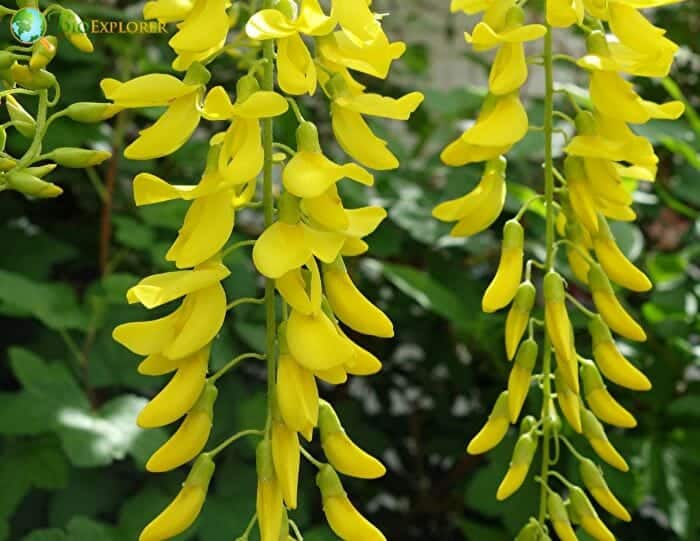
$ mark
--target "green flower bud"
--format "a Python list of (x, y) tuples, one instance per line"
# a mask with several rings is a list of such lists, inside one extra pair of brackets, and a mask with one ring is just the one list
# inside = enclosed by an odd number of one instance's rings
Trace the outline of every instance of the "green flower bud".
[(63, 8), (60, 12), (59, 21), (59, 25), (68, 41), (75, 47), (81, 51), (86, 53), (90, 53), (94, 51), (94, 47), (86, 33), (86, 26), (80, 17), (72, 10)]
[(68, 106), (63, 112), (67, 117), (75, 121), (83, 123), (89, 123), (100, 122), (110, 118), (117, 114), (121, 109), (113, 104), (108, 103), (88, 102), (78, 102)]
[(44, 68), (52, 61), (56, 54), (57, 50), (57, 38), (54, 36), (46, 36), (38, 40), (33, 47), (33, 52), (29, 64), (31, 70), (39, 70)]
[(297, 149), (298, 151), (317, 152), (321, 152), (321, 149), (317, 127), (311, 122), (306, 121), (300, 124), (296, 131)]
[(53, 161), (62, 166), (72, 168), (84, 168), (100, 164), (111, 157), (111, 153), (106, 151), (82, 149), (80, 148), (62, 147), (54, 150), (46, 154), (45, 158)]
[(11, 68), (11, 73), (14, 80), (18, 85), (31, 90), (41, 90), (53, 87), (57, 84), (56, 77), (51, 73), (43, 69), (32, 70), (26, 65), (15, 63)]
[(36, 130), (36, 121), (11, 94), (6, 97), (6, 105), (9, 117), (14, 124), (14, 126), (21, 135), (28, 138), (33, 138)]
[(22, 193), (28, 196), (39, 198), (52, 198), (60, 195), (64, 192), (60, 187), (52, 183), (47, 182), (24, 171), (13, 171), (7, 174), (5, 178), (9, 188)]

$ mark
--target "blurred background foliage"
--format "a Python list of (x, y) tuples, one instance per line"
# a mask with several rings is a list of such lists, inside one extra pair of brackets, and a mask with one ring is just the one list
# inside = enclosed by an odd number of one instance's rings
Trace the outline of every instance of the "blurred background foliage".
[[(460, 37), (471, 21), (448, 13), (448, 0), (376, 1), (378, 11), (390, 10), (389, 32), (409, 43), (408, 53), (385, 85), (368, 79), (369, 87), (394, 96), (415, 88), (426, 91), (426, 102), (404, 131), (393, 125), (377, 126), (403, 161), (400, 171), (379, 174), (375, 190), (343, 185), (350, 205), (379, 204), (389, 208), (389, 218), (372, 237), (370, 254), (350, 270), (365, 292), (387, 311), (399, 329), (393, 341), (366, 340), (364, 344), (385, 360), (384, 372), (367, 380), (355, 378), (346, 386), (322, 389), (338, 408), (351, 437), (386, 461), (390, 473), (379, 482), (347, 481), (347, 491), (392, 541), (427, 540), (499, 541), (513, 538), (536, 504), (533, 482), (502, 505), (495, 501), (495, 490), (509, 462), (514, 437), (485, 457), (467, 457), (464, 444), (479, 428), (507, 378), (502, 332), (505, 315), (482, 315), (479, 301), (498, 260), (500, 227), (541, 184), (542, 137), (534, 132), (515, 148), (510, 158), (507, 212), (493, 230), (468, 240), (449, 239), (446, 228), (429, 217), (434, 203), (470, 190), (480, 174), (478, 166), (447, 170), (437, 159), (439, 149), (459, 132), (480, 106), (487, 65), (469, 52)], [(96, 170), (58, 172), (54, 178), (67, 192), (57, 200), (27, 201), (12, 192), (0, 196), (0, 450), (0, 541), (133, 541), (144, 524), (174, 496), (185, 472), (156, 475), (144, 473), (145, 459), (166, 438), (166, 430), (140, 431), (133, 423), (137, 412), (162, 384), (136, 374), (137, 358), (111, 341), (111, 329), (120, 322), (148, 315), (126, 305), (124, 293), (141, 276), (170, 269), (163, 259), (186, 210), (178, 203), (135, 209), (129, 184), (137, 171), (150, 171), (176, 183), (195, 183), (202, 169), (209, 133), (202, 128), (185, 148), (163, 161), (138, 163), (120, 158), (120, 150), (158, 111), (123, 113), (111, 125), (87, 126), (61, 120), (50, 130), (46, 146), (82, 146), (113, 149), (115, 159)], [(629, 475), (605, 469), (611, 486), (635, 513), (632, 524), (612, 523), (619, 540), (699, 540), (700, 536), (700, 321), (698, 314), (700, 259), (700, 119), (691, 109), (682, 121), (648, 124), (639, 130), (654, 141), (662, 160), (658, 181), (637, 191), (638, 224), (622, 224), (615, 230), (625, 249), (651, 274), (657, 288), (651, 293), (626, 298), (651, 335), (647, 344), (624, 347), (654, 381), (654, 389), (647, 394), (616, 393), (640, 420), (636, 431), (610, 431), (611, 439), (632, 461)], [(106, 75), (122, 79), (170, 68), (165, 36), (95, 35), (96, 52), (90, 56), (63, 45), (53, 67), (63, 87), (63, 102), (101, 100), (98, 81)], [(228, 450), (220, 465), (204, 512), (194, 528), (177, 540), (229, 541), (241, 533), (254, 509), (254, 456), (249, 441)], [(680, 6), (657, 10), (654, 17), (683, 48), (671, 82), (644, 83), (643, 95), (658, 100), (683, 96), (696, 108), (700, 103), (700, 4), (692, 0)], [(213, 443), (242, 428), (260, 425), (264, 410), (264, 367), (251, 362), (221, 380)], [(242, 306), (230, 317), (214, 345), (214, 369), (242, 351), (263, 349), (263, 316), (259, 307)], [(301, 508), (293, 515), (309, 541), (335, 540), (324, 524), (311, 469), (303, 465)], [(86, 20), (140, 20), (140, 3), (102, 0), (70, 3)], [(226, 284), (230, 296), (254, 295), (260, 284), (246, 253), (238, 251), (226, 261), (233, 273)], [(543, 219), (534, 211), (524, 218), (531, 252), (542, 253)], [(238, 215), (236, 241), (259, 234), (262, 222), (251, 210)], [(306, 113), (318, 122), (322, 134), (329, 134), (328, 110), (322, 100), (304, 101)], [(214, 80), (231, 88), (238, 75), (235, 57), (216, 64)], [(562, 64), (557, 74), (586, 100), (585, 80)], [(542, 107), (536, 83), (530, 84), (528, 104), (532, 123), (540, 124)], [(277, 123), (277, 140), (292, 144), (294, 121), (290, 114)], [(558, 45), (577, 49), (581, 36), (557, 35)], [(582, 321), (576, 321), (584, 354), (587, 337)], [(5, 19), (0, 26), (0, 42), (10, 44)], [(539, 408), (537, 392), (528, 407)], [(9, 147), (23, 143), (10, 137)], [(534, 66), (533, 81), (542, 75)]]

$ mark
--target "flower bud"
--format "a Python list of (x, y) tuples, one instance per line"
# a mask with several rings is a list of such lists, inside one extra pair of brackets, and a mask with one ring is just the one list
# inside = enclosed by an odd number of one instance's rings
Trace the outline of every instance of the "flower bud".
[(632, 291), (643, 292), (650, 290), (652, 285), (648, 277), (624, 255), (618, 246), (606, 220), (603, 216), (599, 216), (599, 232), (593, 239), (595, 253), (605, 274), (615, 283)]
[(300, 152), (313, 152), (318, 153), (322, 152), (319, 140), (318, 130), (314, 123), (307, 121), (300, 124), (296, 131), (297, 150)]
[(628, 471), (629, 467), (624, 459), (612, 445), (609, 441), (605, 432), (601, 424), (592, 412), (582, 407), (581, 412), (581, 417), (583, 433), (598, 456), (606, 462), (617, 469), (624, 472)]
[(627, 522), (632, 521), (629, 513), (610, 490), (605, 480), (601, 471), (595, 463), (589, 459), (583, 458), (579, 464), (579, 471), (584, 484), (595, 500), (605, 509), (610, 513), (620, 519)]
[(378, 529), (359, 513), (349, 500), (340, 480), (334, 469), (329, 465), (322, 465), (316, 478), (316, 483), (321, 492), (324, 512), (329, 525), (335, 534), (342, 539), (348, 540), (377, 541), (386, 541), (385, 537)]
[(51, 73), (43, 69), (31, 70), (27, 65), (16, 63), (11, 68), (11, 73), (14, 80), (18, 85), (31, 90), (41, 90), (56, 86), (56, 77)]
[(292, 429), (303, 434), (309, 439), (312, 432), (318, 421), (319, 398), (316, 382), (312, 373), (303, 367), (288, 353), (281, 352), (278, 363), (276, 393), (280, 413), (286, 425)]
[(335, 469), (341, 473), (354, 477), (368, 479), (379, 478), (386, 473), (385, 467), (376, 459), (357, 446), (348, 436), (342, 426), (336, 413), (330, 404), (324, 400), (321, 400), (319, 410), (319, 427), (322, 447), (326, 456)]
[(527, 280), (520, 285), (514, 298), (513, 303), (506, 319), (505, 334), (506, 350), (508, 359), (512, 360), (528, 324), (532, 308), (534, 305), (536, 294), (536, 290), (531, 281)]
[(555, 372), (555, 386), (559, 405), (568, 422), (576, 432), (581, 433), (582, 429), (580, 411), (580, 399), (578, 395), (571, 390), (562, 374), (561, 368), (557, 368)]
[(596, 205), (593, 197), (593, 193), (586, 175), (582, 159), (574, 156), (569, 156), (565, 159), (564, 166), (564, 174), (567, 180), (567, 186), (569, 191), (570, 201), (574, 213), (578, 219), (591, 234), (595, 234), (598, 230), (598, 215)]
[(646, 334), (642, 328), (625, 310), (615, 295), (611, 285), (606, 275), (598, 264), (594, 264), (590, 266), (589, 275), (589, 284), (595, 305), (606, 324), (616, 332), (621, 335), (629, 339), (642, 342), (646, 340)]
[(537, 342), (531, 338), (521, 343), (516, 356), (515, 362), (509, 376), (508, 384), (509, 410), (511, 424), (516, 422), (526, 398), (529, 390), (533, 371), (538, 355), (538, 347)]
[(510, 304), (517, 292), (521, 281), (524, 255), (524, 232), (521, 224), (516, 220), (510, 220), (504, 225), (502, 249), (498, 269), (493, 279), (485, 293), (482, 302), (483, 312), (492, 313)]
[(163, 472), (172, 470), (190, 461), (201, 452), (209, 438), (213, 420), (213, 407), (219, 392), (213, 384), (208, 383), (203, 390), (195, 405), (191, 409), (178, 429), (150, 458), (146, 465), (146, 469), (151, 472)]
[(514, 450), (509, 468), (497, 491), (497, 500), (502, 501), (508, 498), (521, 487), (526, 477), (535, 454), (537, 447), (537, 437), (531, 431), (520, 436), (517, 442)]
[(509, 395), (508, 391), (503, 391), (499, 396), (487, 421), (478, 434), (473, 437), (467, 448), (467, 452), (473, 455), (482, 454), (494, 448), (501, 442), (507, 431), (510, 423), (509, 402)]
[(168, 507), (150, 523), (146, 526), (139, 537), (139, 541), (160, 541), (174, 537), (178, 535), (190, 527), (199, 514), (206, 498), (208, 487), (215, 469), (215, 465), (209, 454), (202, 454), (194, 464), (178, 495)]
[(64, 8), (60, 9), (59, 25), (68, 41), (75, 47), (81, 51), (87, 53), (93, 53), (94, 47), (86, 33), (86, 26), (82, 19), (72, 10)]
[(515, 541), (543, 541), (548, 538), (546, 538), (541, 526), (534, 518), (531, 518), (529, 522), (524, 526), (516, 536)]
[(78, 148), (63, 147), (55, 149), (44, 156), (47, 159), (54, 161), (61, 166), (72, 168), (83, 168), (98, 165), (111, 157), (111, 153), (107, 151), (82, 149)]
[(556, 493), (552, 491), (548, 491), (547, 502), (547, 506), (550, 520), (558, 537), (562, 541), (577, 541), (577, 537), (572, 527), (566, 507), (561, 497)]
[(600, 316), (589, 319), (588, 327), (593, 343), (593, 354), (599, 369), (607, 379), (626, 388), (639, 391), (647, 391), (651, 389), (651, 383), (647, 377), (620, 353), (615, 344), (609, 329)]
[(5, 179), (9, 188), (22, 193), (28, 196), (39, 198), (53, 198), (62, 194), (64, 190), (55, 184), (43, 180), (24, 171), (12, 171), (6, 175)]
[(261, 541), (278, 541), (283, 521), (283, 498), (281, 489), (275, 473), (272, 451), (272, 446), (270, 440), (263, 440), (258, 445), (256, 451), (257, 488), (256, 507)]
[(9, 95), (5, 97), (8, 114), (14, 126), (21, 135), (28, 138), (33, 138), (36, 130), (36, 121), (22, 106), (13, 95)]
[(274, 408), (275, 412), (272, 424), (271, 439), (272, 453), (276, 476), (278, 480), (285, 504), (291, 509), (297, 509), (297, 497), (300, 462), (300, 447), (297, 433), (288, 427), (283, 421), (275, 404)]
[(32, 55), (29, 62), (29, 66), (31, 70), (40, 70), (46, 67), (56, 55), (57, 49), (57, 40), (55, 36), (45, 36), (38, 40), (34, 45)]
[(598, 541), (615, 541), (614, 536), (600, 519), (595, 509), (582, 489), (575, 486), (569, 487), (569, 496), (572, 509), (584, 530)]
[(108, 103), (86, 102), (79, 102), (69, 105), (63, 112), (67, 117), (75, 121), (83, 123), (93, 123), (103, 121), (112, 117), (122, 110), (113, 104)]
[(607, 423), (616, 426), (624, 428), (634, 428), (637, 424), (633, 416), (612, 397), (608, 391), (597, 368), (592, 361), (585, 359), (582, 362), (582, 376), (586, 401), (593, 412), (598, 418)]
[(556, 353), (558, 360), (573, 391), (578, 392), (578, 384), (576, 367), (577, 363), (573, 340), (573, 333), (572, 328), (566, 307), (566, 297), (563, 280), (559, 274), (553, 271), (549, 271), (544, 279), (545, 321), (546, 329)]

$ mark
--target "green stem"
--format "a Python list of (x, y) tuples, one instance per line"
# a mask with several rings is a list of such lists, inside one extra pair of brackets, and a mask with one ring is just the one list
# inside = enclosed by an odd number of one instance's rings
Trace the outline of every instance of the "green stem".
[(260, 299), (256, 298), (252, 298), (244, 297), (246, 298), (241, 298), (233, 301), (227, 305), (227, 310), (231, 310), (241, 305), (248, 304), (264, 304), (267, 300), (264, 298)]
[[(274, 280), (267, 278), (265, 284), (266, 340), (267, 375), (267, 415), (266, 432), (269, 437), (272, 423), (273, 394), (275, 391), (275, 377), (276, 357), (275, 353), (277, 329)], [(263, 184), (263, 203), (265, 227), (270, 227), (274, 220), (273, 165), (273, 120), (269, 118), (262, 121), (262, 139), (264, 151)], [(263, 90), (274, 91), (274, 40), (266, 40), (263, 44), (263, 55), (267, 61), (264, 66), (261, 86)], [(262, 8), (273, 8), (273, 0), (264, 0)]]
[(324, 465), (322, 462), (314, 458), (304, 447), (300, 447), (300, 451), (303, 456), (312, 464), (317, 468), (319, 469), (323, 467)]
[(236, 441), (244, 437), (251, 436), (261, 436), (265, 433), (260, 430), (250, 429), (248, 430), (241, 431), (233, 435), (212, 450), (207, 453), (212, 459), (221, 452)]
[(48, 90), (41, 90), (39, 93), (38, 109), (36, 119), (36, 128), (34, 138), (30, 146), (22, 157), (15, 166), (16, 169), (22, 169), (32, 163), (35, 157), (41, 153), (41, 148), (47, 125), (48, 97)]
[[(548, 271), (553, 269), (554, 265), (555, 222), (554, 209), (554, 189), (553, 138), (554, 108), (553, 39), (551, 26), (547, 24), (547, 32), (544, 38), (545, 101), (544, 106), (545, 168), (546, 242), (546, 258), (545, 263)], [(540, 477), (544, 480), (540, 493), (540, 506), (538, 520), (543, 526), (545, 521), (547, 496), (546, 482), (551, 461), (550, 452), (550, 428), (546, 423), (543, 427), (542, 444), (542, 460)], [(541, 417), (544, 419), (552, 397), (551, 378), (552, 366), (551, 343), (548, 335), (545, 331), (543, 354), (543, 396)]]
[(209, 383), (214, 383), (227, 372), (232, 369), (243, 361), (248, 359), (252, 359), (265, 360), (265, 356), (260, 354), (250, 352), (240, 355), (231, 360), (214, 374), (208, 378)]
[(253, 246), (256, 241), (254, 240), (246, 240), (244, 241), (236, 242), (222, 251), (221, 256), (222, 259), (241, 248), (248, 246)]
[(579, 461), (583, 461), (587, 459), (586, 458), (578, 452), (570, 441), (564, 436), (560, 436), (560, 440), (564, 443), (569, 450)]

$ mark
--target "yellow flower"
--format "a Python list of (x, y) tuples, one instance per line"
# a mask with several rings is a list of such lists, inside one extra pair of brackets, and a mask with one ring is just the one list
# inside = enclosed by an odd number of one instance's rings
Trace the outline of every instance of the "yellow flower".
[(598, 370), (592, 361), (585, 359), (581, 361), (582, 367), (581, 372), (583, 381), (585, 398), (592, 412), (601, 420), (611, 425), (626, 428), (632, 428), (638, 425), (633, 416), (611, 396), (606, 387)]
[(612, 233), (605, 219), (599, 219), (600, 228), (598, 234), (593, 237), (593, 243), (596, 256), (608, 278), (619, 285), (633, 291), (642, 292), (652, 289), (652, 284), (646, 275), (631, 262), (627, 258), (622, 252), (618, 246)]
[(318, 39), (318, 48), (322, 62), (334, 72), (340, 66), (371, 75), (381, 79), (385, 79), (393, 62), (404, 54), (406, 47), (405, 43), (401, 42), (390, 43), (385, 33), (380, 33), (373, 42), (359, 45), (344, 32), (335, 32)]
[(546, 15), (548, 23), (554, 27), (565, 28), (575, 24), (579, 24), (583, 22), (584, 16), (584, 0), (549, 0), (546, 6), (547, 10)]
[(369, 7), (371, 3), (365, 0), (332, 0), (332, 6), (331, 17), (338, 21), (341, 27), (348, 37), (358, 45), (362, 46), (370, 44), (380, 37), (383, 31), (379, 22)]
[(198, 352), (183, 360), (177, 371), (168, 384), (142, 409), (137, 418), (137, 424), (143, 428), (153, 428), (167, 425), (177, 420), (189, 412), (198, 400), (206, 383), (206, 375), (208, 370), (209, 352), (208, 346)]
[(188, 294), (179, 308), (167, 316), (151, 321), (125, 323), (114, 329), (113, 339), (139, 355), (148, 355), (161, 354), (170, 359), (180, 359), (200, 350), (214, 338), (221, 328), (226, 312), (226, 296), (223, 288), (219, 282)]
[(563, 375), (567, 378), (567, 382), (574, 392), (578, 392), (577, 363), (573, 340), (573, 331), (566, 307), (566, 295), (562, 277), (554, 271), (550, 271), (545, 275), (544, 284), (545, 316), (546, 329), (563, 370)]
[(422, 102), (424, 97), (420, 92), (412, 92), (398, 99), (381, 96), (377, 94), (352, 91), (341, 74), (336, 74), (327, 82), (326, 89), (331, 98), (332, 127), (337, 140), (344, 151), (361, 164), (377, 170), (388, 170), (398, 168), (398, 161), (387, 147), (387, 142), (381, 139), (374, 134), (362, 116), (366, 115), (406, 121)]
[(524, 482), (537, 449), (537, 437), (533, 436), (531, 432), (527, 432), (518, 438), (507, 473), (499, 485), (496, 496), (497, 500), (502, 501), (508, 498), (518, 490)]
[(340, 165), (331, 161), (323, 154), (318, 139), (318, 133), (314, 124), (306, 122), (301, 124), (297, 130), (297, 152), (289, 161), (284, 169), (282, 177), (285, 189), (297, 197), (308, 198), (319, 197), (340, 180), (344, 178), (349, 178), (367, 186), (373, 185), (374, 177), (365, 169), (354, 163)]
[(482, 302), (482, 308), (484, 312), (489, 313), (494, 312), (510, 304), (519, 289), (522, 276), (524, 252), (524, 231), (520, 223), (516, 220), (510, 220), (504, 225), (502, 250), (498, 268), (496, 273), (485, 293)]
[(664, 36), (665, 30), (654, 26), (636, 9), (623, 3), (612, 1), (609, 7), (609, 21), (611, 30), (622, 43), (633, 50), (650, 55), (668, 55), (672, 58), (679, 48), (676, 44)]
[(230, 25), (227, 9), (230, 5), (230, 0), (195, 0), (192, 9), (188, 11), (182, 23), (178, 25), (178, 31), (168, 42), (171, 48), (179, 55), (173, 63), (173, 68), (179, 71), (187, 70), (195, 62), (204, 61), (222, 49), (225, 43)]
[(357, 446), (348, 436), (342, 426), (336, 413), (328, 402), (321, 399), (319, 413), (319, 427), (322, 447), (326, 456), (334, 468), (341, 473), (354, 477), (368, 479), (373, 479), (381, 477), (386, 473), (385, 467), (376, 459)]
[(529, 280), (522, 283), (519, 287), (514, 298), (513, 303), (506, 320), (505, 335), (505, 340), (507, 356), (508, 360), (512, 360), (516, 353), (516, 351), (529, 322), (530, 314), (535, 302), (536, 291), (534, 285)]
[(473, 437), (468, 446), (467, 451), (471, 455), (482, 454), (496, 447), (501, 441), (505, 435), (510, 424), (509, 401), (509, 395), (508, 391), (504, 391), (499, 396), (487, 421), (480, 431)]
[(579, 471), (584, 484), (596, 501), (609, 512), (623, 521), (630, 522), (631, 518), (629, 513), (610, 490), (606, 482), (600, 469), (596, 466), (594, 462), (585, 458), (581, 458), (579, 465)]
[(510, 373), (508, 381), (508, 405), (510, 422), (515, 423), (519, 416), (530, 388), (532, 374), (537, 358), (539, 349), (536, 342), (531, 338), (522, 343), (518, 350), (513, 367)]
[(525, 15), (523, 9), (510, 2), (511, 6), (503, 15), (494, 17), (492, 22), (486, 16), (482, 22), (478, 23), (471, 34), (465, 33), (465, 40), (472, 45), (476, 51), (484, 51), (506, 43), (521, 43), (542, 38), (546, 32), (546, 28), (542, 25), (523, 25)]
[(200, 122), (200, 102), (209, 74), (201, 65), (196, 64), (183, 81), (167, 74), (152, 74), (139, 77), (123, 83), (114, 79), (105, 79), (101, 81), (101, 87), (106, 97), (114, 102), (115, 106), (125, 109), (134, 108), (167, 106), (167, 110), (161, 116), (152, 126), (140, 132), (139, 137), (127, 147), (124, 153), (127, 158), (135, 160), (147, 160), (172, 154), (186, 143)]
[(344, 266), (341, 258), (332, 265), (325, 265), (323, 274), (326, 296), (335, 315), (344, 323), (356, 331), (365, 334), (387, 338), (394, 337), (393, 325), (387, 316), (361, 293), (353, 283)]
[(310, 315), (305, 315), (293, 310), (287, 322), (287, 338), (290, 354), (304, 367), (312, 371), (322, 371), (332, 369), (343, 365), (350, 360), (354, 352), (347, 342), (342, 337), (331, 320), (323, 311)]
[(506, 162), (503, 157), (486, 162), (484, 174), (476, 188), (463, 197), (445, 202), (437, 206), (432, 213), (435, 218), (445, 222), (458, 221), (450, 234), (456, 237), (475, 235), (492, 225), (501, 213), (505, 204), (506, 190), (505, 174)]
[(200, 453), (206, 444), (212, 427), (213, 413), (213, 408), (218, 392), (215, 386), (211, 384), (207, 384), (194, 405), (190, 410), (182, 423), (174, 434), (151, 456), (146, 465), (146, 469), (151, 472), (163, 472), (172, 470), (190, 461)]
[(330, 465), (325, 465), (320, 468), (315, 481), (321, 492), (324, 512), (329, 525), (335, 534), (345, 541), (386, 541), (385, 537), (379, 530), (357, 511), (350, 501), (335, 470)]
[(569, 486), (569, 496), (571, 504), (571, 508), (584, 530), (598, 541), (615, 541), (615, 537), (600, 519), (595, 509), (581, 488), (574, 486)]
[(599, 369), (607, 379), (617, 384), (633, 390), (642, 391), (649, 391), (652, 386), (648, 378), (620, 353), (615, 344), (609, 329), (599, 315), (589, 321), (588, 328), (593, 340), (593, 354)]
[[(294, 309), (305, 315), (310, 315), (320, 310), (322, 299), (322, 289), (321, 276), (315, 258), (311, 257), (305, 264), (309, 273), (303, 272), (301, 268), (293, 269), (289, 271), (275, 281), (276, 287), (286, 302)], [(308, 286), (306, 278), (308, 275)]]
[(577, 541), (578, 539), (574, 531), (569, 518), (566, 507), (561, 497), (556, 493), (550, 490), (547, 497), (547, 507), (552, 524), (557, 535), (561, 541)]
[(256, 506), (257, 518), (261, 541), (279, 541), (284, 514), (282, 490), (276, 475), (273, 460), (271, 441), (266, 439), (258, 444), (256, 451), (257, 487)]
[(601, 424), (592, 412), (582, 407), (581, 410), (581, 422), (584, 435), (598, 456), (611, 466), (621, 471), (625, 472), (629, 471), (629, 467), (624, 459), (609, 441)]
[(290, 95), (314, 94), (317, 86), (317, 71), (312, 57), (300, 34), (312, 36), (323, 36), (330, 33), (336, 25), (334, 18), (325, 15), (317, 0), (302, 0), (298, 18), (290, 17), (276, 9), (265, 9), (257, 12), (249, 20), (246, 26), (246, 33), (250, 38), (261, 41), (273, 39), (277, 40), (277, 57), (278, 81), (281, 89)]
[(154, 0), (145, 3), (143, 14), (145, 20), (156, 19), (162, 23), (169, 23), (183, 21), (192, 10), (194, 6), (194, 0)]
[(275, 412), (275, 417), (272, 422), (271, 437), (271, 443), (272, 455), (275, 472), (285, 504), (290, 509), (297, 509), (297, 498), (300, 462), (300, 446), (297, 432), (288, 427), (279, 416), (279, 412)]
[(279, 356), (277, 376), (277, 399), (280, 412), (285, 424), (294, 430), (301, 433), (308, 440), (313, 429), (318, 423), (318, 408), (319, 398), (318, 391), (313, 374), (302, 366), (288, 353), (283, 353)]
[(255, 178), (262, 170), (264, 158), (261, 136), (260, 119), (276, 117), (286, 112), (288, 108), (288, 102), (276, 92), (260, 90), (259, 84), (254, 76), (245, 76), (238, 80), (236, 100), (233, 104), (222, 86), (213, 87), (207, 95), (204, 103), (203, 114), (208, 120), (221, 121), (233, 121), (225, 134), (219, 134), (212, 139), (212, 144), (221, 143), (222, 147), (219, 157), (219, 173), (229, 182), (235, 185), (245, 184)]
[(144, 528), (139, 537), (139, 541), (161, 541), (175, 537), (190, 527), (197, 517), (205, 501), (209, 484), (216, 466), (210, 456), (203, 453), (194, 464), (184, 483), (182, 488), (172, 503)]
[(578, 394), (571, 389), (564, 376), (561, 367), (558, 367), (555, 372), (555, 386), (557, 394), (557, 399), (562, 412), (573, 429), (578, 433), (582, 433), (581, 410), (581, 400)]
[(502, 96), (491, 95), (487, 97), (476, 121), (470, 128), (444, 150), (441, 155), (442, 160), (446, 165), (457, 166), (495, 159), (508, 152), (514, 144), (521, 140), (528, 132), (528, 119), (527, 114), (517, 94), (513, 93)]

